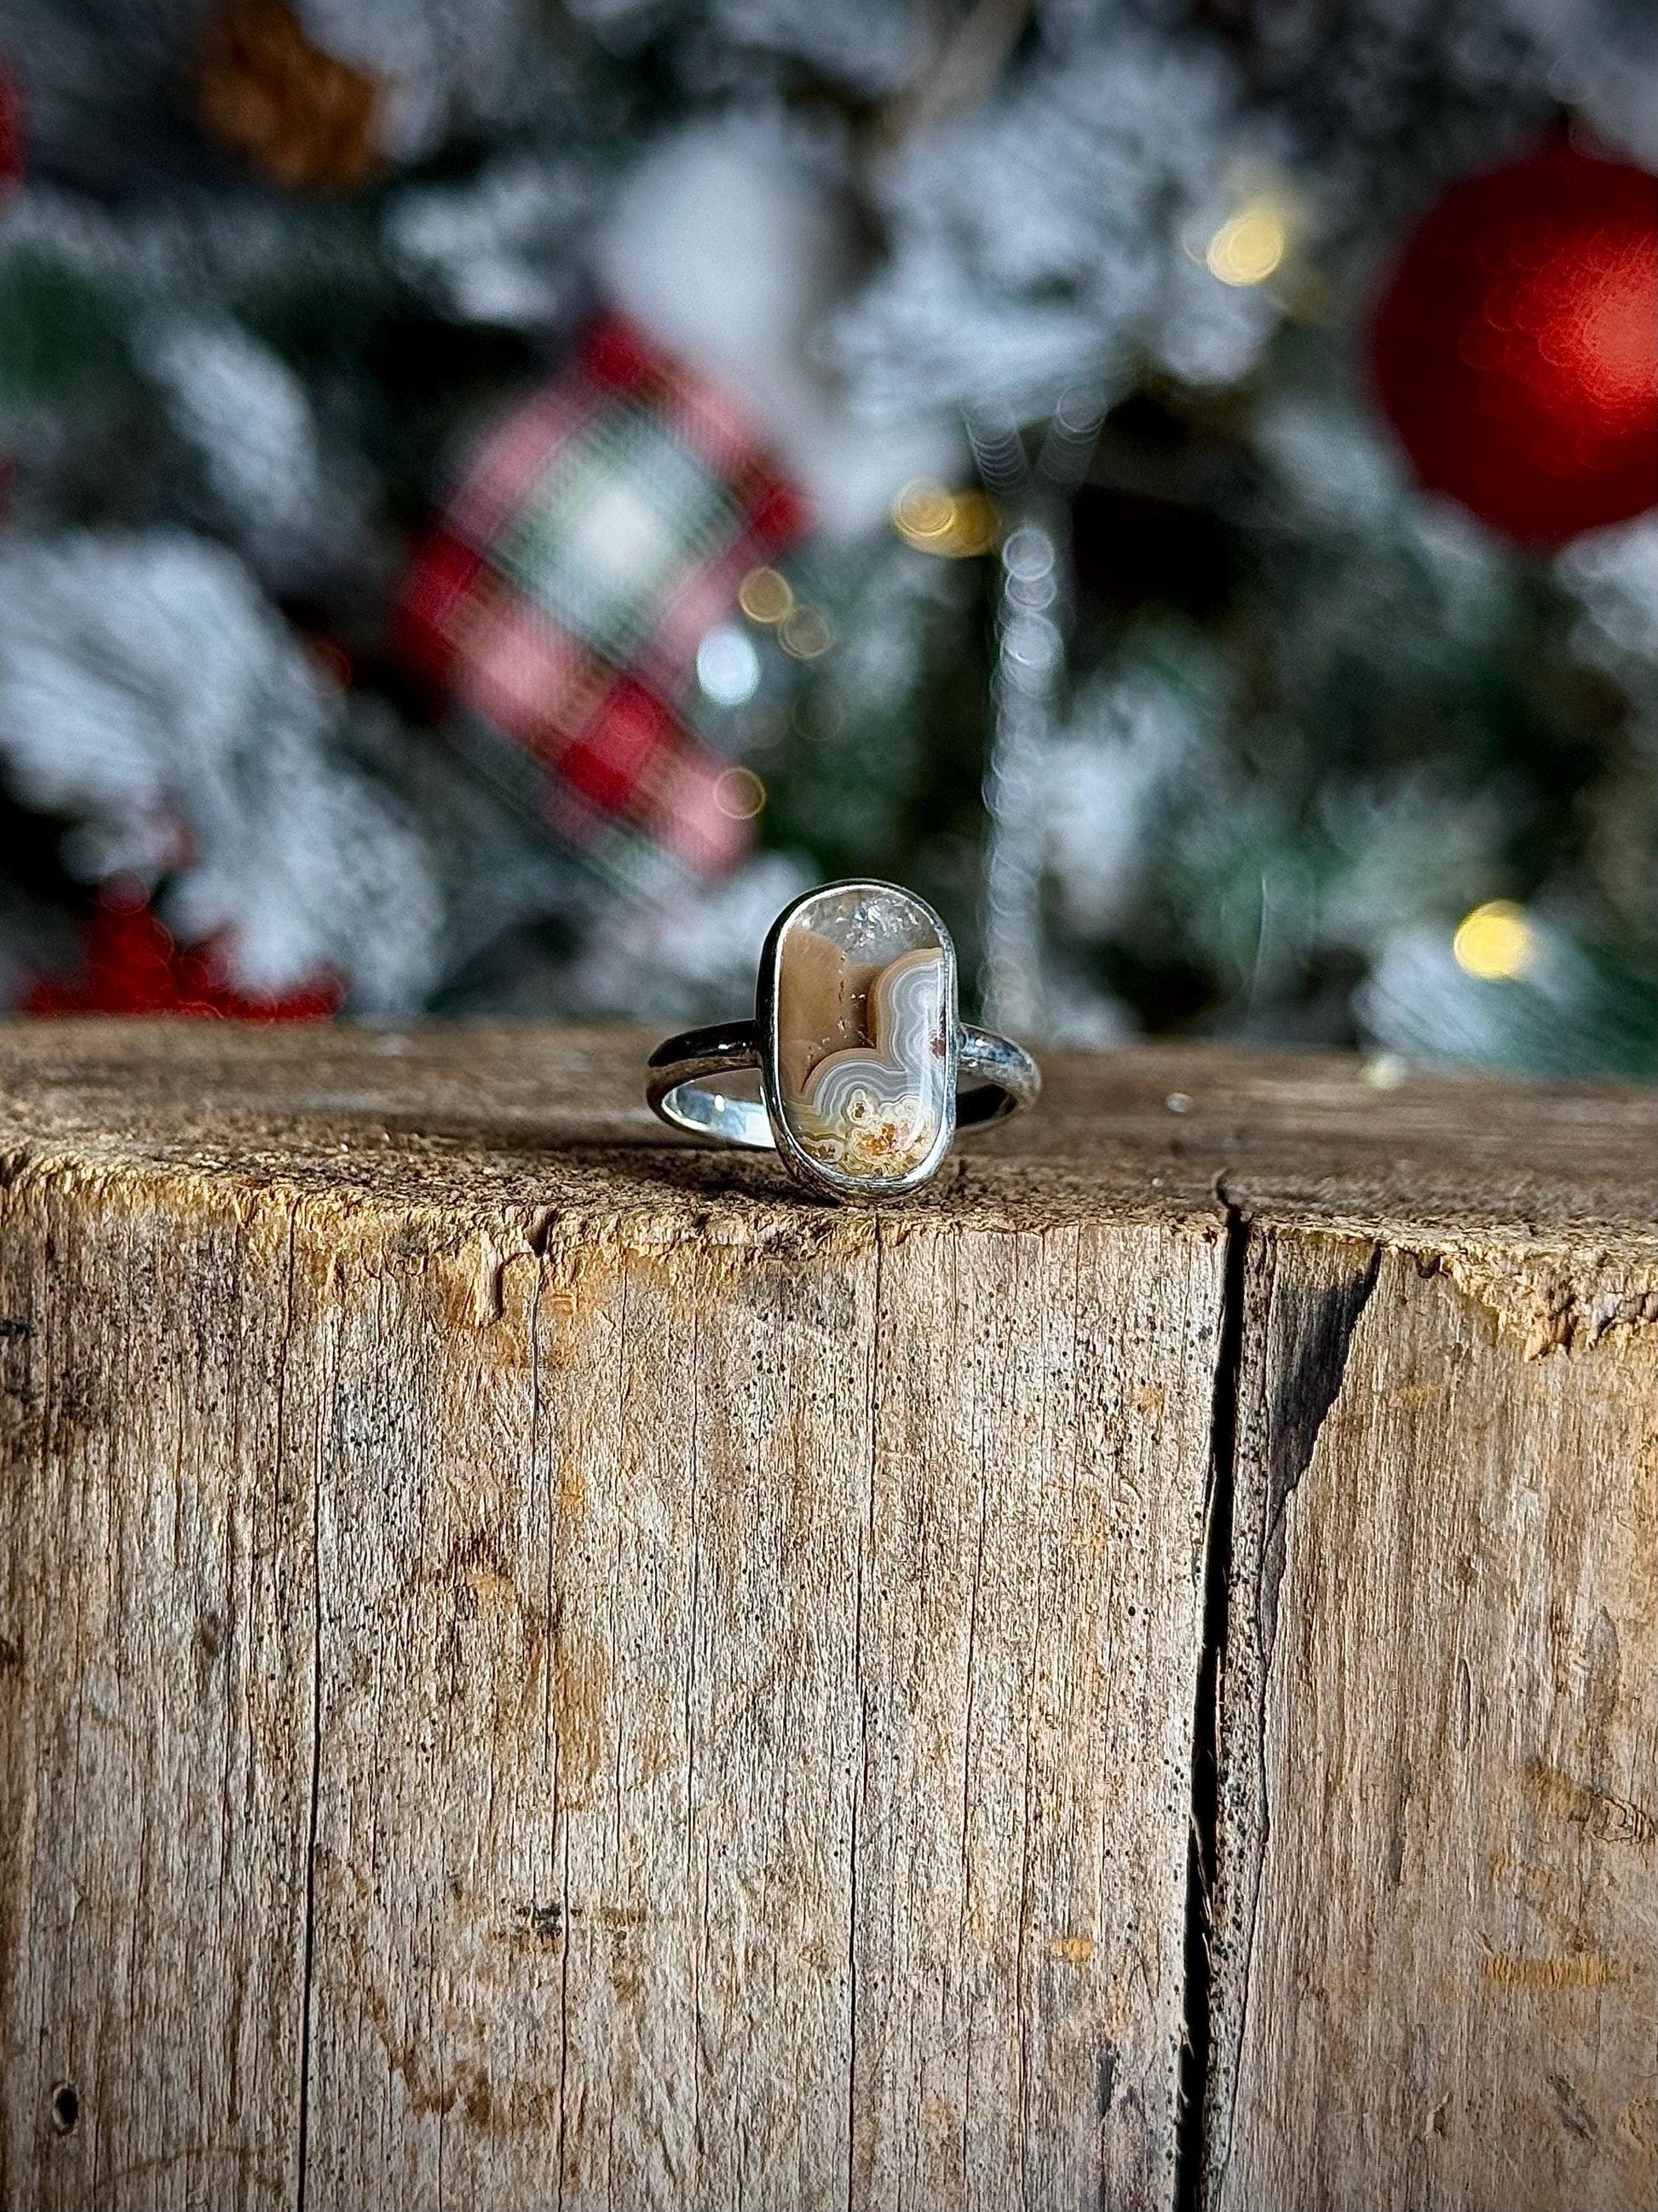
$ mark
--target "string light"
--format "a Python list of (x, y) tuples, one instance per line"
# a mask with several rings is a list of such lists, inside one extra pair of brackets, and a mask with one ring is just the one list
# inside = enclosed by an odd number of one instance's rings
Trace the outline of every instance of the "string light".
[(1283, 204), (1268, 198), (1256, 198), (1247, 202), (1212, 236), (1204, 256), (1208, 269), (1220, 282), (1238, 289), (1261, 284), (1276, 273), (1283, 264), (1290, 246), (1290, 223)]
[(905, 486), (895, 501), (890, 513), (894, 528), (901, 538), (914, 549), (951, 558), (973, 558), (993, 550), (999, 539), (999, 518), (993, 502), (980, 490), (953, 493), (934, 482), (919, 479)]
[(750, 620), (764, 626), (777, 625), (787, 620), (796, 608), (796, 596), (787, 579), (774, 568), (760, 566), (750, 571), (742, 580), (738, 594), (740, 609)]
[(762, 781), (746, 767), (736, 766), (724, 769), (715, 781), (713, 793), (714, 803), (720, 812), (732, 819), (746, 821), (754, 819), (766, 805), (767, 793)]
[(716, 704), (729, 707), (743, 704), (751, 698), (760, 685), (762, 672), (759, 657), (750, 638), (735, 625), (721, 624), (709, 630), (701, 641), (695, 664), (699, 684), (705, 696)]
[(1510, 981), (1522, 977), (1533, 964), (1537, 950), (1537, 932), (1520, 906), (1508, 900), (1494, 900), (1479, 904), (1461, 921), (1453, 937), (1452, 951), (1458, 965), (1467, 973), (1479, 979)]
[(828, 650), (834, 641), (834, 634), (827, 620), (816, 609), (798, 605), (779, 628), (779, 641), (786, 653), (797, 659), (815, 659)]

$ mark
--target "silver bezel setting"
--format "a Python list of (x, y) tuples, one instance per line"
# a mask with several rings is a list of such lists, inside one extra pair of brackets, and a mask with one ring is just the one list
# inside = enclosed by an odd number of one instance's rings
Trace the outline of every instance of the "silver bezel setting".
[[(817, 885), (791, 902), (774, 921), (762, 949), (756, 979), (756, 1016), (763, 1101), (778, 1156), (793, 1178), (803, 1187), (843, 1201), (851, 1199), (878, 1200), (904, 1196), (932, 1179), (951, 1146), (956, 1133), (960, 1045), (957, 955), (950, 932), (932, 906), (908, 887), (883, 879), (858, 878)], [(792, 919), (804, 908), (827, 896), (848, 893), (893, 895), (908, 902), (934, 928), (944, 958), (946, 993), (944, 1107), (936, 1139), (923, 1159), (902, 1177), (878, 1181), (847, 1175), (811, 1157), (797, 1141), (784, 1115), (779, 1085), (777, 1021), (778, 968), (783, 935)]]

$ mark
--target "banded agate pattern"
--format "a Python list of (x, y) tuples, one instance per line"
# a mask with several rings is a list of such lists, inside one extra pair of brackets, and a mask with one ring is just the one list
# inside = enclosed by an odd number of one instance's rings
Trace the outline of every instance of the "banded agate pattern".
[(872, 1190), (902, 1186), (935, 1160), (954, 1127), (954, 1090), (950, 1039), (954, 1018), (952, 959), (939, 925), (924, 903), (896, 887), (870, 884), (834, 888), (808, 896), (786, 918), (776, 942), (774, 1012), (777, 1102), (781, 1118), (801, 1153), (831, 1176)]

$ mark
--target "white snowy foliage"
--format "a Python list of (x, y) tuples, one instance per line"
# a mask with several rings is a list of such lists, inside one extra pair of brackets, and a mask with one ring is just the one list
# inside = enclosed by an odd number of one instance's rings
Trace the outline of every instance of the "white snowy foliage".
[(1512, 811), (1496, 788), (1463, 790), (1431, 771), (1414, 770), (1391, 777), (1332, 775), (1321, 787), (1315, 821), (1299, 821), (1272, 786), (1245, 774), (1217, 729), (1207, 758), (1194, 756), (1184, 788), (1175, 791), (1153, 829), (1148, 866), (1166, 895), (1173, 888), (1193, 944), (1236, 978), (1252, 978), (1252, 994), (1272, 997), (1315, 958), (1333, 953), (1370, 954), (1402, 933), (1422, 927), (1448, 942), (1451, 925), (1464, 910), (1502, 887), (1491, 871)]
[(308, 394), (299, 376), (267, 346), (228, 319), (210, 322), (150, 315), (135, 331), (135, 356), (159, 387), (173, 428), (198, 453), (217, 520), (269, 576), (298, 582), (313, 568), (347, 557), (361, 538), (361, 517), (352, 484), (325, 465)]
[(608, 41), (622, 46), (638, 43), (667, 27), (695, 32), (694, 69), (706, 69), (710, 48), (793, 61), (865, 98), (888, 95), (910, 82), (926, 51), (926, 25), (914, 0), (564, 0), (568, 13)]
[(812, 341), (824, 318), (848, 293), (859, 252), (841, 147), (830, 137), (800, 128), (774, 107), (738, 107), (698, 121), (650, 148), (627, 178), (594, 248), (598, 275), (605, 295), (660, 344), (740, 398), (814, 506), (819, 526), (835, 537), (855, 538), (879, 526), (893, 496), (910, 477), (953, 475), (964, 462), (958, 426), (925, 406), (897, 410), (875, 425), (853, 414), (840, 380), (812, 356)]
[(1212, 739), (1213, 703), (1151, 666), (1131, 665), (1096, 679), (1084, 693), (1063, 731), (1050, 748), (1045, 780), (1047, 866), (1057, 892), (1062, 923), (1080, 936), (1107, 936), (1132, 910), (1152, 854), (1152, 822), (1172, 787), (1200, 772)]
[(1139, 1027), (1133, 1010), (1125, 1002), (1067, 963), (1051, 963), (1045, 979), (1043, 1026), (1045, 1042), (1068, 1049), (1100, 1050), (1114, 1048), (1132, 1040)]
[(375, 76), (386, 88), (380, 125), (382, 142), (392, 157), (409, 161), (428, 153), (451, 133), (507, 126), (533, 119), (557, 84), (559, 58), (556, 42), (550, 36), (556, 15), (536, 0), (295, 0), (297, 13), (315, 45)]
[(158, 532), (139, 536), (77, 534), (9, 544), (0, 554), (0, 763), (22, 804), (83, 824), (80, 849), (105, 871), (149, 873), (173, 860), (165, 917), (185, 941), (225, 932), (239, 981), (254, 991), (280, 991), (326, 968), (350, 978), (354, 1003), (367, 1011), (415, 1006), (432, 981), (438, 914), (426, 842), (391, 796), (361, 775), (339, 751), (343, 709), (232, 555), (189, 537)]
[(1433, 638), (1395, 631), (1389, 649), (1403, 654), (1436, 647), (1442, 632), (1473, 639), (1488, 626), (1508, 575), (1503, 549), (1492, 534), (1448, 497), (1423, 494), (1411, 484), (1405, 457), (1384, 423), (1353, 406), (1297, 393), (1279, 398), (1257, 410), (1254, 445), (1270, 471), (1279, 524), (1297, 532), (1310, 529), (1344, 548), (1351, 565), (1343, 592), (1332, 593), (1305, 614), (1309, 641), (1357, 622), (1374, 629), (1387, 623), (1401, 562), (1413, 566), (1430, 583), (1436, 619)]
[(308, 288), (337, 288), (369, 296), (387, 291), (387, 280), (362, 227), (341, 219), (337, 211), (245, 192), (162, 196), (118, 208), (32, 174), (6, 208), (0, 230), (0, 264), (50, 268), (89, 286), (137, 314), (207, 317), (215, 307), (222, 313), (252, 298), (281, 293), (298, 283)]
[(920, 9), (896, 0), (841, 0), (831, 7), (818, 0), (715, 0), (711, 13), (718, 34), (735, 45), (778, 53), (802, 62), (821, 75), (867, 97), (889, 95), (910, 82), (923, 58), (925, 42)]
[(1427, 917), (1444, 926), (1501, 886), (1491, 878), (1491, 857), (1512, 824), (1512, 810), (1490, 785), (1468, 792), (1455, 791), (1441, 777), (1418, 771), (1388, 781), (1333, 781), (1325, 788), (1321, 809), (1333, 862), (1318, 891), (1315, 941), (1364, 953)]
[[(1375, 152), (1409, 185), (1398, 150), (1418, 135), (1425, 115), (1457, 131), (1456, 112), (1474, 131), (1465, 144), (1476, 161), (1475, 138), (1485, 137), (1492, 159), (1503, 150), (1490, 135), (1542, 120), (1554, 103), (1576, 109), (1597, 136), (1649, 162), (1658, 150), (1658, 15), (1636, 0), (1332, 0), (1332, 4), (1261, 6), (1249, 11), (1255, 79), (1272, 98), (1283, 98), (1321, 119), (1332, 170), (1363, 175)], [(1455, 140), (1424, 146), (1429, 175)]]
[(552, 163), (519, 151), (504, 156), (462, 182), (408, 185), (392, 197), (386, 215), (386, 240), (393, 264), (446, 315), (455, 319), (542, 333), (567, 325), (585, 301), (584, 258), (577, 246), (595, 216), (595, 179), (578, 165)]
[(751, 1002), (759, 953), (769, 926), (782, 907), (812, 885), (813, 878), (807, 863), (793, 854), (767, 853), (757, 855), (726, 880), (687, 889), (664, 906), (616, 916), (596, 935), (568, 979), (569, 1004), (574, 1011), (666, 1022), (715, 1017)]
[(1373, 1042), (1412, 1062), (1440, 1062), (1580, 1079), (1587, 1065), (1608, 1064), (1601, 1054), (1617, 1052), (1617, 1032), (1606, 1020), (1601, 988), (1588, 955), (1564, 931), (1533, 914), (1531, 920), (1534, 949), (1531, 967), (1519, 978), (1485, 979), (1467, 973), (1455, 960), (1450, 932), (1424, 924), (1400, 929), (1383, 943), (1370, 974), (1355, 997), (1354, 1010), (1362, 1029)]
[(1501, 13), (1536, 42), (1544, 62), (1549, 91), (1554, 98), (1582, 113), (1602, 139), (1647, 167), (1658, 166), (1658, 11), (1635, 0), (1502, 0)]
[(1658, 514), (1650, 513), (1625, 524), (1586, 534), (1574, 541), (1556, 560), (1556, 574), (1582, 610), (1573, 641), (1584, 659), (1623, 684), (1650, 712), (1658, 684)]
[(1270, 399), (1255, 410), (1253, 444), (1307, 518), (1324, 526), (1361, 534), (1390, 523), (1406, 489), (1401, 454), (1356, 408), (1327, 399), (1293, 394)]
[[(0, 229), (0, 282), (46, 282), (72, 299), (95, 303), (100, 330), (93, 382), (129, 363), (154, 394), (148, 445), (118, 459), (153, 469), (172, 437), (196, 456), (195, 482), (167, 484), (188, 514), (231, 538), (264, 579), (279, 590), (302, 588), (321, 573), (374, 567), (369, 519), (376, 488), (374, 465), (336, 419), (325, 432), (313, 392), (295, 368), (238, 317), (246, 305), (295, 281), (361, 294), (392, 289), (386, 272), (371, 266), (359, 234), (307, 212), (295, 217), (252, 195), (200, 196), (118, 211), (54, 185), (31, 180), (8, 206)], [(21, 511), (55, 520), (54, 484), (83, 478), (91, 459), (73, 415), (33, 403), (27, 379), (0, 393), (0, 447), (25, 455)]]
[(1444, 777), (1420, 769), (1388, 777), (1332, 775), (1321, 787), (1315, 823), (1298, 823), (1272, 786), (1242, 766), (1224, 681), (1176, 638), (1129, 645), (1082, 693), (1050, 750), (1047, 774), (1046, 866), (1057, 923), (1072, 943), (1133, 938), (1145, 928), (1146, 901), (1165, 913), (1172, 902), (1190, 945), (1236, 979), (1269, 994), (1282, 988), (1311, 958), (1331, 952), (1365, 952), (1423, 926), (1448, 942), (1449, 925), (1471, 905), (1497, 890), (1490, 858), (1513, 823), (1501, 793), (1491, 786), (1461, 791)]
[(1041, 410), (1070, 381), (1102, 380), (1108, 392), (1125, 391), (1147, 360), (1194, 384), (1228, 384), (1248, 372), (1279, 312), (1264, 289), (1222, 284), (1190, 250), (1192, 240), (1212, 235), (1233, 211), (1228, 192), (1242, 162), (1275, 151), (1260, 129), (1243, 119), (1233, 72), (1221, 49), (1116, 27), (1024, 69), (974, 113), (911, 144), (901, 154), (886, 189), (892, 252), (862, 295), (836, 322), (829, 344), (873, 410), (932, 402), (1005, 403), (1026, 414)]

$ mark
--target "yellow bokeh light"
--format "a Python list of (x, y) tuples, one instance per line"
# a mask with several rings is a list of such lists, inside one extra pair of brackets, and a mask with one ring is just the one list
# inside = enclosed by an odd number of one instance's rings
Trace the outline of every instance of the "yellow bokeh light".
[(722, 772), (715, 781), (713, 795), (715, 806), (723, 814), (735, 820), (750, 820), (758, 815), (766, 803), (767, 794), (763, 781), (751, 770), (744, 767), (731, 767)]
[(948, 532), (953, 517), (954, 501), (951, 495), (938, 483), (916, 479), (905, 486), (894, 501), (891, 516), (898, 534), (911, 544), (927, 546)]
[(823, 616), (811, 606), (797, 606), (779, 629), (779, 640), (785, 651), (796, 659), (815, 659), (828, 650), (834, 642), (834, 633)]
[(1537, 932), (1520, 906), (1507, 900), (1494, 900), (1480, 904), (1465, 917), (1454, 933), (1452, 951), (1457, 963), (1466, 973), (1483, 980), (1516, 980), (1532, 966), (1537, 950)]
[(955, 557), (975, 557), (993, 550), (999, 539), (999, 519), (993, 501), (981, 492), (971, 491), (957, 495), (949, 550)]
[(787, 579), (772, 567), (758, 567), (745, 574), (738, 589), (738, 604), (745, 616), (757, 623), (769, 625), (783, 623), (793, 613), (796, 604), (795, 594)]
[(1259, 199), (1248, 202), (1211, 238), (1205, 258), (1211, 273), (1222, 282), (1234, 287), (1254, 286), (1267, 281), (1283, 264), (1290, 246), (1290, 228), (1284, 208), (1272, 200)]
[(906, 486), (895, 501), (891, 512), (894, 528), (905, 543), (917, 550), (954, 558), (974, 557), (993, 550), (999, 538), (999, 518), (993, 502), (978, 489), (953, 493), (932, 482), (918, 480)]

